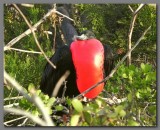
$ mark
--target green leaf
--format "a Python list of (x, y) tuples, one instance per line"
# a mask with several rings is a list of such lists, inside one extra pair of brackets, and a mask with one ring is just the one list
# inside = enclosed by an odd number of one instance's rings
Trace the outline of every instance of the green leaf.
[(140, 63), (142, 64), (140, 65), (142, 70), (146, 69), (145, 68), (145, 64), (144, 63)]
[(77, 125), (79, 121), (80, 115), (73, 115), (71, 118), (71, 123), (70, 121), (71, 125), (72, 126), (77, 126)]
[(121, 105), (117, 106), (115, 109), (115, 111), (118, 115), (121, 111), (122, 109), (123, 111), (123, 106)]
[(61, 105), (57, 105), (59, 106), (55, 106), (55, 109), (58, 111), (62, 111), (63, 110), (63, 106)]
[(135, 97), (140, 98), (140, 94), (137, 90), (136, 95), (137, 96)]
[(32, 91), (30, 90), (35, 89), (35, 87), (33, 83), (30, 83), (28, 87), (28, 91)]
[(85, 121), (89, 124), (91, 124), (92, 120), (92, 117), (90, 113), (88, 112), (83, 112)]
[(51, 97), (53, 98), (50, 98), (47, 104), (48, 107), (51, 107), (56, 100), (55, 97)]
[(123, 78), (127, 78), (127, 74), (125, 73), (123, 73), (122, 76)]
[(124, 110), (121, 110), (119, 113), (120, 116), (123, 117), (127, 114), (126, 113)]
[(77, 99), (73, 99), (72, 102), (72, 104), (75, 110), (80, 113), (83, 111), (83, 106), (81, 102)]
[(128, 126), (139, 126), (139, 122), (138, 124), (137, 122), (133, 120), (129, 120), (128, 122)]
[(116, 118), (118, 114), (116, 113), (109, 113), (108, 112), (107, 117), (112, 118)]
[(72, 103), (72, 100), (71, 99), (67, 99), (66, 102), (70, 107)]
[(147, 73), (147, 72), (151, 71), (152, 67), (151, 65), (147, 64), (141, 63), (141, 67), (143, 71), (143, 72)]
[(132, 100), (132, 94), (130, 92), (127, 97), (128, 97), (128, 101), (131, 102)]

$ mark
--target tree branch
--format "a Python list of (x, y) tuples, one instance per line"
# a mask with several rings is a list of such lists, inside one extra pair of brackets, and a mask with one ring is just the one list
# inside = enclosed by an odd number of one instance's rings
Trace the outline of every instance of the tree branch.
[(4, 122), (5, 126), (6, 125), (9, 123), (14, 122), (18, 120), (20, 120), (28, 117), (25, 116), (24, 116), (11, 120)]
[(19, 96), (15, 97), (5, 98), (4, 101), (11, 100), (16, 100), (14, 99), (18, 100), (16, 99), (22, 99), (24, 97), (22, 96)]
[(23, 18), (30, 29), (33, 34), (35, 41), (38, 47), (42, 53), (49, 64), (55, 69), (56, 69), (56, 67), (48, 58), (41, 47), (35, 33), (32, 26), (31, 25), (22, 12), (15, 3), (14, 5), (13, 3), (13, 5), (18, 11)]
[(29, 118), (35, 122), (36, 123), (42, 126), (46, 126), (48, 124), (46, 123), (38, 117), (36, 116), (34, 116), (30, 113), (20, 109), (16, 108), (4, 108), (4, 110), (5, 112), (14, 113), (18, 115), (23, 115)]
[[(26, 90), (15, 80), (7, 74), (5, 70), (4, 71), (4, 77), (16, 90), (22, 94), (25, 98), (31, 102), (33, 102), (38, 108), (41, 112), (48, 126), (54, 126), (54, 125), (49, 115), (49, 111), (48, 110), (44, 105), (41, 99), (36, 95), (34, 91), (31, 91), (32, 95), (31, 97), (27, 94)], [(6, 108), (8, 107), (3, 107)]]
[(13, 50), (21, 52), (29, 53), (42, 54), (42, 52), (31, 51), (25, 50), (15, 48), (11, 48), (10, 46), (9, 50)]
[[(67, 18), (68, 19), (72, 21), (74, 21), (74, 20), (63, 14), (55, 10), (55, 8), (54, 8), (50, 10), (49, 11), (42, 19), (41, 19), (35, 24), (32, 26), (32, 30), (36, 31), (38, 26), (46, 20), (48, 16), (49, 17), (52, 13), (56, 13), (62, 16)], [(30, 34), (31, 33), (32, 33), (31, 29), (29, 29), (27, 30), (18, 36), (13, 39), (4, 47), (4, 51), (8, 50), (8, 49), (21, 39), (26, 36)]]
[(144, 37), (147, 32), (151, 29), (151, 26), (147, 28), (142, 35), (138, 40), (136, 43), (126, 54), (116, 66), (106, 78), (96, 84), (92, 86), (88, 89), (83, 92), (74, 98), (78, 98), (84, 95), (95, 88), (100, 84), (104, 82), (105, 82), (110, 79), (117, 70), (118, 68), (124, 61), (130, 53), (134, 50)]
[[(135, 21), (137, 17), (137, 14), (142, 8), (145, 4), (140, 4), (140, 6), (136, 9), (138, 10), (134, 11), (133, 10), (129, 5), (130, 10), (131, 9), (133, 17), (132, 17), (130, 26), (128, 36), (128, 50), (132, 49), (131, 48), (132, 43), (131, 45), (132, 39), (132, 35), (134, 27)], [(132, 64), (131, 63), (131, 53), (129, 53), (128, 58), (128, 65)]]

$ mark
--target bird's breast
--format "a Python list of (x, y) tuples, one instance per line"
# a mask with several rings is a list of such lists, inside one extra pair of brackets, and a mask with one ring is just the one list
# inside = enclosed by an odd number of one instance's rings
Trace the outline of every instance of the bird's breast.
[[(96, 39), (88, 39), (90, 40), (86, 40), (76, 41), (72, 43), (70, 49), (71, 49), (73, 62), (76, 70), (77, 79), (77, 83), (78, 89), (80, 92), (81, 93), (83, 92), (103, 79), (103, 74), (104, 56), (104, 50), (103, 46), (100, 41), (99, 41)], [(102, 83), (92, 90), (86, 94), (84, 96), (88, 98), (94, 98), (103, 90), (104, 84), (105, 83)]]

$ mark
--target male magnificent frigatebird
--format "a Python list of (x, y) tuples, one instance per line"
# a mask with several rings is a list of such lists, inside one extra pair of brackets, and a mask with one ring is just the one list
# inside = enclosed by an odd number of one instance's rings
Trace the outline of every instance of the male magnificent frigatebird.
[[(66, 44), (61, 43), (63, 42), (60, 36), (56, 36), (56, 44), (60, 44), (62, 46), (57, 47), (54, 54), (53, 55), (50, 59), (56, 66), (58, 68), (54, 69), (48, 62), (45, 66), (40, 85), (40, 89), (41, 89), (43, 93), (48, 94), (51, 98), (51, 96), (55, 96), (61, 98), (64, 93), (65, 95), (63, 96), (74, 97), (81, 93), (92, 86), (93, 85), (100, 81), (109, 74), (113, 67), (113, 55), (112, 50), (109, 45), (105, 44), (103, 44), (98, 40), (96, 39), (94, 34), (93, 32), (88, 30), (83, 32), (79, 35), (69, 19), (68, 19), (64, 17), (61, 23), (61, 28)], [(105, 84), (106, 83), (102, 83), (92, 90), (86, 94), (84, 96), (90, 99), (95, 98), (102, 91)], [(54, 91), (58, 81), (66, 72), (69, 72), (69, 76), (65, 79), (66, 82), (62, 84), (58, 90), (56, 95), (53, 94)], [(62, 7), (58, 7), (58, 11), (67, 16), (69, 16), (68, 12)]]

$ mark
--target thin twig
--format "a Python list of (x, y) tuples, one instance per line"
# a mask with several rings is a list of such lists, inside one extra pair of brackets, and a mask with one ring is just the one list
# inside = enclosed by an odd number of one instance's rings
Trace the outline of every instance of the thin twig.
[(36, 43), (38, 47), (42, 53), (49, 64), (55, 69), (56, 69), (56, 67), (48, 58), (41, 47), (35, 33), (32, 26), (31, 25), (27, 19), (22, 12), (15, 3), (14, 5), (13, 3), (13, 5), (18, 11), (25, 21), (28, 26), (32, 32)]
[(128, 6), (132, 13), (134, 12), (134, 11), (130, 5), (128, 5)]
[(20, 99), (25, 98), (22, 96), (17, 96), (19, 97), (15, 97), (5, 98), (4, 101), (10, 100), (14, 100), (17, 99), (15, 100)]
[(11, 123), (16, 121), (19, 120), (26, 118), (28, 116), (24, 116), (14, 119), (4, 122), (5, 126), (7, 123)]
[(69, 76), (70, 72), (71, 71), (66, 71), (61, 77), (57, 83), (53, 91), (52, 96), (55, 97), (56, 97), (59, 91), (61, 86), (65, 81), (68, 76)]
[(29, 53), (42, 54), (42, 52), (31, 51), (25, 50), (14, 48), (9, 48), (9, 50), (13, 50), (21, 52)]
[[(25, 89), (15, 80), (7, 74), (5, 70), (4, 71), (4, 77), (7, 81), (8, 82), (15, 88), (17, 89), (17, 91), (21, 93), (25, 98), (31, 102), (33, 102), (39, 109), (44, 117), (45, 120), (48, 126), (54, 126), (54, 125), (51, 119), (50, 120), (49, 112), (48, 112), (46, 107), (44, 105), (41, 99), (37, 96), (36, 95), (36, 94), (32, 92), (32, 96), (30, 97), (27, 93)], [(3, 108), (7, 108), (10, 106), (6, 106)]]
[(5, 105), (4, 108), (10, 108), (14, 106), (19, 106), (19, 103), (12, 103), (14, 104)]
[(16, 126), (24, 126), (29, 118), (28, 118), (24, 119), (24, 121), (20, 124)]
[(72, 21), (75, 21), (73, 19), (59, 12), (55, 10), (56, 13)]
[[(47, 18), (48, 17), (53, 13), (55, 13), (55, 12), (60, 15), (62, 15), (62, 16), (67, 18), (68, 19), (72, 21), (74, 21), (74, 20), (63, 14), (57, 11), (53, 8), (54, 9), (49, 10), (49, 12), (41, 19), (35, 24), (32, 26), (32, 30), (36, 31), (38, 26), (40, 26), (40, 24), (44, 22)], [(4, 51), (8, 50), (8, 49), (21, 39), (26, 36), (30, 34), (31, 33), (32, 33), (31, 29), (29, 29), (27, 30), (18, 36), (13, 39), (4, 47)]]
[[(131, 10), (134, 11), (132, 13), (133, 17), (132, 17), (130, 26), (128, 34), (128, 50), (132, 49), (131, 48), (132, 43), (131, 45), (132, 40), (132, 36), (134, 27), (135, 21), (137, 17), (137, 14), (142, 8), (145, 4), (140, 4), (140, 5), (136, 10), (136, 11)], [(128, 65), (132, 64), (131, 63), (131, 53), (129, 53), (128, 58)], [(131, 9), (132, 9), (130, 6), (128, 7)]]
[(33, 89), (30, 91), (32, 95), (32, 98), (34, 102), (41, 112), (46, 122), (47, 126), (54, 126), (54, 124), (52, 120), (49, 115), (49, 109), (45, 107), (45, 106), (41, 99), (39, 99), (41, 98), (36, 95), (36, 91)]
[(104, 82), (105, 82), (110, 79), (117, 70), (120, 65), (122, 64), (129, 54), (130, 53), (134, 50), (144, 37), (147, 32), (151, 29), (151, 26), (147, 28), (142, 35), (135, 44), (126, 54), (116, 66), (107, 77), (96, 84), (92, 86), (88, 89), (83, 92), (77, 96), (74, 98), (76, 98), (80, 97), (84, 95), (95, 88), (100, 84)]
[(100, 98), (105, 101), (109, 104), (111, 105), (115, 104), (119, 104), (126, 101), (128, 99), (126, 97), (121, 99), (115, 98), (117, 97), (109, 98), (105, 98), (98, 96)]
[(138, 7), (134, 13), (135, 16), (145, 5), (146, 4), (140, 4), (140, 6)]
[(34, 4), (21, 4), (21, 6), (33, 8), (34, 6)]
[(8, 74), (4, 69), (4, 77), (9, 84), (10, 82), (11, 86), (12, 86), (19, 92), (27, 99), (30, 101), (31, 101), (31, 100), (30, 96), (29, 96), (24, 88), (17, 82), (16, 81), (15, 79), (14, 79), (9, 75)]
[(42, 126), (46, 126), (48, 124), (43, 121), (43, 120), (36, 116), (34, 116), (30, 113), (26, 111), (16, 108), (4, 108), (4, 110), (5, 112), (14, 113), (18, 115), (23, 115), (29, 118), (35, 122), (36, 123)]

